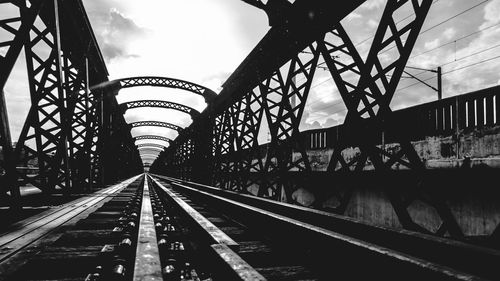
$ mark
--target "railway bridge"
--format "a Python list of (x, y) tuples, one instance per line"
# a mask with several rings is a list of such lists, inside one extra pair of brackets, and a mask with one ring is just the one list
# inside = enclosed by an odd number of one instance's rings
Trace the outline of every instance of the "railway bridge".
[[(500, 86), (488, 85), (471, 92), (442, 97), (442, 67), (429, 70), (437, 76), (436, 86), (418, 77), (408, 69), (428, 70), (409, 66), (418, 37), (430, 29), (426, 27), (428, 15), (440, 0), (382, 0), (383, 10), (367, 51), (355, 42), (344, 24), (367, 0), (337, 2), (316, 0), (245, 0), (248, 9), (260, 9), (268, 16), (269, 30), (217, 91), (177, 77), (135, 76), (112, 80), (82, 0), (0, 0), (0, 169), (0, 280), (363, 280), (370, 278), (394, 280), (500, 280), (500, 199), (497, 188), (500, 165)], [(336, 88), (326, 94), (336, 95), (346, 114), (336, 126), (307, 130), (302, 127), (319, 70), (327, 75)], [(18, 60), (25, 64), (30, 97), (29, 111), (17, 139), (13, 139), (5, 87)], [(402, 79), (414, 79), (438, 92), (438, 100), (395, 109), (394, 103)], [(146, 91), (152, 87), (176, 91), (182, 95), (204, 99), (204, 110), (182, 102), (137, 96), (133, 101), (119, 102), (120, 90), (134, 88)], [(156, 115), (128, 122), (124, 115), (144, 107), (173, 112), (191, 122), (187, 126)], [(456, 17), (489, 1), (484, 1), (452, 17)], [(132, 133), (140, 128), (149, 128), (148, 133)]]

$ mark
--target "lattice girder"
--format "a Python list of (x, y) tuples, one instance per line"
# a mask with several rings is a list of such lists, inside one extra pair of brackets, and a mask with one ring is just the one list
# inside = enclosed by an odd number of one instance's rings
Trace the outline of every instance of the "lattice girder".
[[(57, 185), (64, 187), (70, 187), (70, 173), (68, 168), (69, 162), (66, 145), (68, 124), (69, 119), (64, 103), (66, 98), (63, 86), (64, 80), (63, 74), (62, 55), (59, 34), (58, 25), (46, 26), (40, 19), (37, 24), (31, 27), (32, 32), (25, 46), (28, 74), (33, 112), (29, 115), (18, 143), (23, 144), (34, 137), (37, 149), (39, 170), (42, 179), (48, 178), (48, 183), (43, 182), (31, 182), (36, 186), (43, 188), (48, 184), (47, 189), (51, 190)], [(50, 48), (48, 55), (38, 49), (39, 43)], [(58, 8), (54, 7), (55, 22), (58, 23)], [(53, 153), (55, 156), (46, 156)]]
[(129, 109), (139, 108), (144, 107), (155, 107), (162, 108), (171, 109), (186, 113), (192, 116), (192, 117), (196, 116), (200, 114), (197, 110), (185, 105), (180, 104), (173, 102), (158, 100), (138, 100), (136, 101), (132, 101), (121, 104), (121, 107), (124, 112)]
[(140, 135), (133, 138), (137, 141), (140, 140), (159, 140), (164, 141), (170, 143), (172, 140), (166, 137), (159, 136), (155, 135)]
[(180, 132), (182, 131), (182, 127), (179, 126), (171, 123), (159, 121), (136, 121), (138, 122), (134, 122), (130, 123), (131, 127), (133, 128), (145, 126), (161, 127), (170, 129)]
[[(377, 146), (373, 138), (389, 128), (394, 129), (394, 123), (390, 118), (391, 111), (390, 104), (412, 49), (432, 1), (428, 0), (420, 2), (410, 1), (416, 15), (413, 20), (398, 28), (392, 16), (408, 1), (388, 1), (365, 64), (361, 59), (356, 49), (340, 24), (330, 33), (341, 39), (341, 43), (334, 44), (326, 41), (319, 43), (325, 61), (337, 85), (348, 111), (344, 126), (355, 133), (348, 139), (341, 141), (335, 145), (328, 171), (361, 171), (369, 158), (379, 174), (391, 170), (393, 165), (397, 163), (419, 172), (425, 168), (410, 142), (402, 133), (399, 137), (400, 150), (390, 153)], [(401, 223), (405, 228), (428, 232), (414, 222), (407, 210), (408, 204), (404, 203), (399, 194), (394, 188), (388, 187), (387, 194)], [(440, 229), (441, 232), (449, 231), (452, 235), (461, 236), (461, 232), (451, 212), (439, 195), (432, 191), (426, 190), (433, 200), (432, 206), (436, 209), (443, 222), (445, 230)], [(359, 147), (361, 153), (356, 158), (349, 162), (343, 158), (342, 151), (347, 145)], [(397, 54), (382, 63), (381, 54), (396, 48)], [(338, 211), (343, 213), (347, 205), (349, 193), (346, 193), (347, 198), (342, 198)], [(350, 59), (350, 63), (340, 62), (339, 57)], [(406, 36), (406, 40), (403, 44), (401, 37)], [(350, 73), (351, 81), (346, 79)]]
[(216, 93), (209, 89), (200, 85), (190, 82), (177, 79), (170, 78), (164, 77), (132, 77), (128, 78), (119, 79), (112, 82), (118, 82), (121, 88), (128, 88), (140, 86), (150, 86), (161, 87), (176, 88), (188, 91), (203, 96), (205, 99), (205, 101), (209, 101), (213, 99), (216, 95)]

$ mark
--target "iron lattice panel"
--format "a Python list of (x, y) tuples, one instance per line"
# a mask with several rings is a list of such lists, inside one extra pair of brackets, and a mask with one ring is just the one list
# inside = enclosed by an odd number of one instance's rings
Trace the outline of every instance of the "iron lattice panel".
[(155, 121), (137, 121), (139, 122), (134, 122), (129, 124), (134, 128), (143, 126), (147, 126), (162, 127), (167, 128), (180, 132), (182, 131), (182, 127), (167, 122)]
[(159, 144), (151, 143), (146, 143), (142, 144), (138, 144), (137, 146), (139, 149), (143, 147), (154, 147), (158, 148), (163, 149), (166, 147), (164, 146)]
[(172, 109), (176, 110), (192, 115), (198, 115), (199, 113), (198, 111), (188, 106), (172, 102), (167, 101), (155, 100), (141, 100), (137, 101), (133, 101), (125, 103), (124, 104), (128, 110), (129, 109), (144, 107), (156, 107), (161, 108)]
[(166, 137), (159, 136), (153, 135), (141, 135), (143, 136), (139, 136), (135, 137), (135, 140), (159, 140), (167, 142), (171, 142), (172, 140)]
[(163, 87), (176, 88), (192, 92), (199, 95), (203, 96), (207, 100), (214, 98), (216, 95), (213, 91), (207, 88), (197, 84), (190, 82), (177, 79), (168, 78), (162, 77), (134, 77), (132, 78), (126, 78), (118, 80), (120, 82), (121, 88), (127, 88), (139, 86), (150, 86)]

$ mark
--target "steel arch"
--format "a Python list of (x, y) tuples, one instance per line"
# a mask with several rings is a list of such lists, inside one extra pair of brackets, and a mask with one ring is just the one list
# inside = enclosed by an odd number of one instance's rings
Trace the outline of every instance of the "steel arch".
[(168, 147), (160, 144), (152, 143), (142, 143), (144, 144), (139, 144), (138, 143), (137, 148), (140, 149), (144, 147), (155, 147), (160, 149), (164, 149)]
[(130, 124), (133, 129), (134, 128), (143, 126), (147, 126), (162, 127), (171, 129), (176, 131), (180, 133), (183, 129), (182, 127), (167, 122), (155, 121), (139, 121), (131, 123)]
[(151, 149), (140, 149), (139, 152), (140, 155), (147, 154), (151, 154), (158, 155), (162, 152), (161, 150)]
[(148, 154), (141, 154), (140, 156), (141, 158), (146, 157), (150, 157), (155, 159), (159, 157), (160, 156), (156, 154), (152, 154), (150, 153)]
[(139, 150), (139, 153), (140, 155), (147, 154), (159, 155), (162, 151), (156, 150), (146, 150), (142, 149), (144, 150)]
[(159, 136), (155, 135), (140, 135), (142, 136), (137, 136), (133, 138), (136, 140), (159, 140), (164, 141), (170, 143), (172, 140), (166, 137)]
[(191, 115), (192, 118), (200, 114), (200, 112), (193, 108), (180, 104), (173, 102), (158, 100), (140, 100), (136, 101), (132, 101), (121, 104), (120, 106), (124, 114), (128, 109), (144, 107), (155, 107), (171, 109), (177, 110)]
[(119, 85), (119, 89), (135, 87), (142, 86), (148, 86), (161, 87), (181, 89), (203, 96), (207, 103), (217, 96), (215, 92), (203, 86), (190, 82), (178, 79), (169, 78), (165, 77), (159, 77), (146, 76), (142, 77), (133, 77), (118, 79), (112, 81), (114, 85)]
[(148, 150), (153, 151), (163, 151), (163, 149), (162, 148), (154, 147), (138, 147), (139, 152), (140, 151), (144, 151)]
[(148, 156), (154, 156), (155, 158), (158, 157), (159, 154), (155, 154), (146, 152), (138, 154), (141, 156), (139, 157)]
[(138, 154), (142, 157), (143, 156), (152, 156), (157, 157), (158, 155), (159, 154), (147, 153), (149, 152), (146, 152)]

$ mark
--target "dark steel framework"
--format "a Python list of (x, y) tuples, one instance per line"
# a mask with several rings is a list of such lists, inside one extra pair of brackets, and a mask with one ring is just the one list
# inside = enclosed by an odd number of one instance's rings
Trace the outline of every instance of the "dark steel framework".
[(155, 148), (162, 149), (162, 150), (166, 148), (166, 146), (160, 144), (154, 143), (142, 143), (137, 145), (138, 149), (140, 149), (144, 147), (153, 147)]
[(147, 147), (143, 146), (139, 147), (138, 145), (138, 148), (139, 152), (144, 151), (163, 151), (163, 148), (156, 147), (146, 146)]
[[(425, 167), (411, 144), (405, 129), (393, 116), (390, 105), (413, 47), (433, 0), (413, 1), (387, 1), (367, 57), (364, 61), (339, 21), (365, 1), (353, 1), (341, 7), (327, 1), (267, 1), (244, 1), (263, 9), (269, 14), (278, 2), (283, 2), (281, 13), (269, 17), (273, 27), (224, 85), (224, 89), (203, 114), (172, 143), (151, 166), (151, 171), (191, 180), (197, 180), (223, 188), (289, 202), (293, 202), (293, 192), (313, 181), (315, 176), (306, 149), (307, 140), (298, 130), (318, 63), (324, 64), (335, 82), (348, 112), (344, 122), (342, 138), (335, 143), (327, 173), (330, 186), (316, 189), (319, 198), (328, 198), (328, 194), (336, 196), (339, 203), (335, 211), (343, 215), (351, 198), (351, 190), (336, 190), (334, 182), (347, 178), (353, 185), (366, 163), (372, 163), (379, 177), (386, 178), (385, 191), (403, 228), (430, 233), (414, 221), (408, 210), (411, 203), (418, 199), (434, 208), (443, 222), (435, 234), (459, 237), (463, 234), (441, 194), (426, 187)], [(412, 173), (411, 179), (404, 183), (410, 193), (397, 189), (398, 184), (390, 181), (390, 174), (397, 165), (407, 167)], [(396, 151), (389, 151), (379, 145), (381, 132), (391, 132), (400, 148)], [(259, 133), (266, 125), (272, 141), (265, 146), (259, 146)], [(397, 15), (410, 9), (416, 15), (408, 21), (396, 24)], [(355, 148), (358, 152), (354, 159), (347, 159), (342, 152), (347, 148)], [(206, 180), (207, 175), (213, 175), (211, 182)]]
[(136, 101), (132, 101), (121, 104), (122, 109), (124, 114), (128, 109), (131, 109), (145, 107), (155, 107), (160, 108), (171, 109), (186, 113), (190, 115), (193, 118), (199, 115), (200, 112), (188, 106), (180, 104), (173, 102), (158, 100), (140, 100)]
[[(18, 14), (10, 18), (0, 18), (0, 31), (10, 39), (0, 43), (6, 54), (0, 55), (0, 88), (2, 92), (0, 107), (1, 141), (5, 174), (2, 178), (2, 193), (11, 190), (14, 199), (19, 198), (19, 185), (31, 184), (47, 192), (54, 192), (57, 188), (67, 193), (77, 190), (87, 189), (103, 179), (105, 160), (100, 150), (107, 133), (103, 131), (103, 117), (112, 102), (105, 101), (104, 93), (89, 90), (89, 86), (107, 81), (107, 71), (81, 1), (44, 1), (32, 0), (30, 1), (2, 1), (2, 7), (10, 6), (10, 10), (17, 10)], [(16, 146), (13, 147), (9, 127), (4, 94), (5, 85), (23, 47), (25, 52), (31, 101), (31, 106)], [(38, 172), (33, 176), (16, 170), (27, 163), (36, 163)], [(124, 125), (123, 118), (119, 118), (106, 125), (110, 128)], [(120, 138), (119, 143), (127, 142), (127, 138)]]
[[(95, 86), (96, 89), (103, 89), (107, 91), (110, 91), (117, 95), (121, 89), (134, 87), (149, 86), (171, 88), (178, 89), (193, 93), (202, 96), (205, 100), (208, 103), (214, 100), (217, 94), (210, 89), (194, 83), (182, 80), (164, 77), (131, 77), (111, 81), (108, 83), (103, 83)], [(121, 111), (124, 114), (129, 109), (145, 107), (154, 107), (177, 110), (178, 111), (189, 114), (194, 121), (200, 114), (200, 112), (188, 106), (173, 102), (158, 100), (139, 100), (124, 103), (120, 105)], [(177, 125), (165, 122), (157, 121), (139, 121), (129, 124), (129, 128), (134, 128), (144, 126), (150, 126), (167, 128), (175, 130), (180, 134), (184, 129)], [(163, 140), (170, 143), (172, 141), (167, 138), (159, 136), (140, 136), (133, 139), (136, 140), (144, 140), (148, 139), (159, 140)], [(138, 148), (143, 144), (139, 144)]]
[(161, 127), (171, 129), (176, 131), (180, 133), (182, 131), (182, 127), (179, 126), (171, 123), (158, 121), (140, 121), (136, 122), (130, 123), (130, 126), (133, 128), (146, 126)]
[(159, 136), (155, 135), (140, 135), (133, 138), (137, 141), (142, 140), (157, 140), (164, 141), (170, 143), (172, 140), (166, 137)]
[(139, 148), (139, 153), (141, 156), (147, 154), (152, 154), (156, 156), (158, 156), (158, 154), (162, 151), (164, 150), (152, 148)]
[(174, 88), (192, 92), (193, 93), (200, 95), (208, 102), (212, 100), (216, 97), (216, 93), (209, 89), (200, 85), (190, 82), (177, 79), (170, 78), (164, 77), (132, 77), (128, 78), (118, 79), (111, 82), (117, 84), (119, 89), (126, 88), (136, 87), (141, 86), (148, 86), (161, 87)]
[[(384, 183), (385, 192), (402, 226), (407, 229), (431, 233), (415, 222), (408, 209), (416, 199), (435, 209), (442, 222), (435, 234), (462, 237), (462, 231), (439, 191), (428, 188), (424, 165), (411, 143), (407, 129), (394, 116), (390, 104), (433, 0), (388, 0), (366, 59), (362, 59), (356, 47), (340, 22), (365, 0), (352, 0), (339, 5), (333, 1), (312, 0), (278, 1), (243, 0), (267, 12), (272, 27), (268, 33), (225, 83), (220, 95), (204, 87), (181, 80), (158, 77), (133, 77), (107, 82), (107, 71), (81, 1), (41, 0), (0, 2), (17, 10), (19, 15), (9, 18), (0, 18), (0, 31), (10, 36), (8, 40), (0, 43), (3, 51), (0, 55), (0, 142), (3, 159), (2, 194), (11, 191), (13, 208), (19, 206), (19, 185), (30, 183), (48, 193), (60, 189), (66, 193), (87, 188), (98, 183), (108, 183), (142, 171), (142, 160), (154, 172), (216, 185), (222, 188), (293, 203), (293, 193), (315, 181), (318, 174), (312, 171), (305, 139), (299, 128), (318, 64), (324, 64), (335, 82), (347, 111), (341, 135), (336, 141), (326, 174), (329, 185), (314, 190), (320, 199), (334, 195), (339, 203), (334, 211), (344, 215), (352, 194), (351, 190), (342, 190), (335, 185), (340, 181), (346, 181), (353, 185), (365, 166), (370, 163)], [(16, 146), (12, 145), (4, 93), (5, 84), (23, 47), (25, 51), (31, 106)], [(140, 100), (119, 105), (115, 98), (121, 88), (151, 86), (181, 89), (203, 96), (209, 105), (202, 114), (190, 107), (172, 102), (152, 100)], [(193, 123), (186, 129), (165, 122), (145, 121), (126, 124), (123, 114), (128, 108), (155, 107), (172, 109), (192, 115)], [(157, 126), (177, 130), (180, 134), (174, 142), (163, 136), (147, 135), (132, 137), (130, 127)], [(403, 182), (391, 182), (391, 176), (396, 166), (405, 166), (412, 174)], [(389, 133), (399, 145), (397, 150), (389, 150), (378, 144), (381, 133)], [(37, 162), (38, 172), (33, 176), (21, 173), (16, 168), (29, 162)], [(148, 143), (134, 144), (139, 140), (160, 140), (170, 144), (162, 153), (149, 147), (163, 148), (167, 146)], [(259, 135), (263, 128), (268, 129), (271, 140), (266, 146), (259, 145)], [(408, 21), (396, 23), (397, 14), (410, 10), (415, 14)], [(343, 151), (352, 147), (358, 152), (355, 158), (347, 158)], [(397, 188), (403, 184), (407, 187), (403, 190)]]
[[(202, 96), (207, 103), (211, 102), (217, 95), (215, 92), (203, 86), (187, 81), (165, 77), (155, 77), (145, 76), (143, 77), (131, 77), (114, 80), (104, 86), (105, 87), (99, 86), (96, 88), (112, 89), (116, 96), (122, 88), (128, 88), (146, 86), (161, 87), (178, 89), (193, 93)], [(198, 111), (188, 106), (172, 102), (156, 100), (140, 100), (122, 104), (121, 109), (124, 114), (129, 108), (148, 107), (155, 107), (171, 109), (190, 114), (191, 118), (194, 119), (201, 114)], [(183, 128), (177, 125), (165, 122), (155, 121), (140, 121), (129, 124), (133, 128), (143, 126), (151, 126), (169, 128), (181, 133)]]

